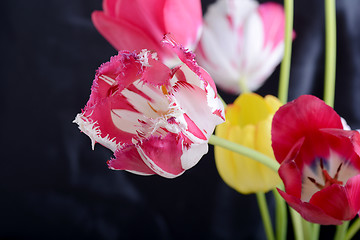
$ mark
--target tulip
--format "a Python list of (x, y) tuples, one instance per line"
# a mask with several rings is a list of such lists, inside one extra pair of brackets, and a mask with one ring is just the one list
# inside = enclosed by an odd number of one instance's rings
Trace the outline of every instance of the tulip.
[(198, 63), (209, 72), (218, 86), (229, 93), (238, 94), (242, 92), (257, 90), (272, 73), (283, 57), (284, 45), (284, 27), (285, 17), (283, 7), (279, 4), (270, 2), (259, 4), (253, 0), (219, 0), (208, 8), (204, 18), (203, 33), (196, 51), (197, 59)]
[(121, 0), (103, 0), (103, 11), (95, 11), (92, 15), (92, 20), (97, 30), (118, 50), (134, 50), (138, 52), (145, 48), (157, 52), (159, 57), (164, 63), (170, 67), (174, 66), (180, 62), (176, 55), (171, 51), (161, 46), (162, 37), (166, 34), (171, 33), (176, 39), (180, 43), (187, 49), (193, 50), (197, 44), (200, 36), (202, 25), (202, 12), (200, 0), (133, 0), (129, 1)]
[(332, 108), (316, 97), (308, 95), (304, 95), (280, 108), (274, 116), (272, 127), (272, 145), (276, 158), (281, 165), (279, 169), (279, 174), (285, 185), (285, 191), (277, 190), (290, 206), (300, 213), (305, 220), (324, 225), (337, 225), (346, 220), (350, 220), (358, 214), (360, 209), (360, 135), (358, 131), (344, 130), (341, 118)]
[(208, 140), (216, 125), (224, 121), (224, 113), (223, 106), (217, 95), (215, 86), (210, 76), (195, 63), (193, 54), (177, 44), (167, 35), (163, 42), (177, 54), (184, 63), (171, 70), (158, 59), (156, 53), (144, 50), (137, 54), (129, 51), (121, 51), (108, 62), (101, 65), (96, 74), (89, 101), (81, 113), (76, 116), (74, 122), (78, 124), (81, 131), (90, 137), (92, 144), (98, 143), (114, 151), (115, 158), (108, 161), (109, 168), (117, 170), (126, 170), (137, 174), (146, 175), (156, 174), (168, 178), (173, 178), (182, 174), (186, 170), (194, 166), (208, 150)]
[[(244, 93), (239, 96), (233, 104), (227, 106), (226, 111), (226, 122), (218, 126), (216, 130), (216, 135), (226, 139), (256, 150), (272, 158), (276, 161), (271, 146), (271, 124), (273, 115), (281, 105), (280, 101), (276, 98), (269, 95), (264, 98), (254, 93)], [(241, 193), (246, 194), (258, 192), (267, 192), (281, 182), (277, 173), (262, 164), (244, 156), (219, 147), (215, 147), (215, 155), (216, 165), (220, 175), (225, 182), (231, 187)]]

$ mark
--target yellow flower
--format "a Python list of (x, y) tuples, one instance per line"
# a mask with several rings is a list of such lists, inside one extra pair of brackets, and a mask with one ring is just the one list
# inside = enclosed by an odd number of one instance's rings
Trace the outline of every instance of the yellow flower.
[[(273, 116), (278, 109), (282, 104), (275, 96), (268, 95), (264, 98), (254, 93), (244, 93), (239, 96), (233, 104), (229, 105), (226, 109), (226, 122), (218, 126), (216, 130), (216, 135), (223, 138), (256, 150), (272, 158), (276, 161), (273, 152), (271, 145), (271, 124)], [(266, 192), (272, 189), (281, 182), (277, 173), (257, 161), (225, 149), (220, 147), (215, 147), (215, 160), (218, 171), (223, 180), (231, 187), (243, 194), (248, 194), (258, 192)]]

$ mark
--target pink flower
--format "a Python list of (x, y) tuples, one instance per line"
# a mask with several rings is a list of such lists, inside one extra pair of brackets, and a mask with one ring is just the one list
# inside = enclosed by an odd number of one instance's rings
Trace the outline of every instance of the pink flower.
[(237, 94), (247, 90), (254, 91), (259, 88), (270, 75), (281, 60), (283, 56), (284, 44), (284, 26), (285, 18), (283, 7), (276, 3), (269, 2), (259, 5), (255, 0), (218, 0), (215, 4), (211, 5), (205, 15), (204, 20), (203, 33), (196, 51), (197, 59), (198, 63), (208, 71), (218, 86), (228, 92)]
[(164, 42), (172, 50), (177, 53), (183, 64), (173, 69), (169, 68), (159, 61), (156, 53), (144, 50), (137, 54), (126, 51), (121, 51), (108, 62), (103, 64), (97, 71), (89, 101), (81, 113), (77, 115), (74, 122), (78, 124), (80, 129), (91, 138), (93, 145), (97, 142), (110, 149), (114, 152), (115, 158), (108, 161), (109, 168), (117, 170), (127, 170), (131, 172), (144, 175), (157, 174), (168, 178), (172, 178), (180, 175), (186, 170), (194, 166), (208, 150), (208, 139), (216, 125), (224, 121), (224, 113), (223, 106), (217, 95), (215, 86), (210, 76), (194, 62), (192, 53), (186, 51), (167, 36)]
[(202, 13), (200, 0), (133, 0), (129, 1), (121, 0), (103, 0), (103, 11), (97, 11), (93, 12), (92, 17), (93, 22), (98, 31), (118, 50), (134, 50), (138, 52), (145, 48), (157, 52), (159, 57), (164, 63), (170, 67), (180, 63), (175, 54), (171, 51), (161, 47), (161, 40), (164, 35), (170, 33), (175, 37), (177, 41), (183, 45), (188, 49), (193, 50), (197, 43), (200, 36), (202, 24)]
[(325, 225), (332, 224), (342, 224), (342, 220), (349, 220), (359, 214), (360, 206), (360, 135), (358, 131), (344, 130), (341, 119), (334, 110), (319, 99), (313, 96), (306, 95), (300, 97), (296, 100), (287, 104), (280, 108), (273, 118), (272, 131), (272, 145), (276, 159), (281, 163), (279, 174), (285, 185), (285, 191), (278, 190), (288, 204), (302, 215), (308, 221)]

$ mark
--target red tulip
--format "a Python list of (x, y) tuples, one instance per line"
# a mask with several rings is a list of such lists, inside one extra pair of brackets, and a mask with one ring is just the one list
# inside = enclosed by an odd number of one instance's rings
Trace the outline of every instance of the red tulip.
[(342, 220), (350, 220), (360, 213), (360, 135), (358, 131), (344, 130), (340, 116), (330, 107), (321, 100), (313, 96), (305, 95), (281, 107), (274, 117), (272, 127), (272, 145), (276, 159), (281, 163), (279, 174), (285, 185), (285, 191), (279, 190), (281, 195), (291, 207), (297, 211), (308, 221), (325, 225), (332, 224), (342, 224)]

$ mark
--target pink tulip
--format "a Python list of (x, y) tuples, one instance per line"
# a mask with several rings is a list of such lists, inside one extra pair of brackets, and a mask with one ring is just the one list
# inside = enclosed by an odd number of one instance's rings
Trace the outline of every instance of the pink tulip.
[(198, 63), (209, 72), (218, 86), (224, 90), (236, 94), (249, 90), (253, 91), (257, 90), (272, 73), (283, 57), (284, 43), (284, 29), (285, 17), (283, 8), (280, 4), (269, 2), (259, 5), (255, 0), (218, 0), (215, 4), (211, 5), (205, 15), (204, 20), (203, 33), (196, 51), (197, 59)]
[(164, 42), (170, 50), (175, 52), (183, 63), (175, 68), (171, 69), (158, 60), (156, 53), (144, 50), (137, 54), (129, 51), (121, 51), (108, 62), (101, 65), (96, 74), (89, 101), (83, 111), (77, 115), (74, 122), (78, 124), (80, 129), (91, 138), (93, 145), (97, 142), (110, 149), (114, 152), (115, 158), (108, 161), (108, 165), (111, 169), (124, 170), (143, 175), (156, 174), (169, 178), (179, 176), (186, 170), (194, 166), (208, 150), (208, 140), (216, 125), (224, 121), (224, 110), (211, 77), (193, 61), (194, 55), (175, 43), (172, 39), (166, 37)]
[(276, 159), (281, 163), (279, 174), (285, 185), (285, 191), (279, 190), (279, 192), (289, 205), (301, 214), (303, 218), (311, 222), (327, 225), (332, 224), (338, 225), (343, 223), (343, 221), (350, 220), (360, 213), (360, 135), (358, 131), (344, 130), (341, 119), (335, 111), (318, 98), (308, 95), (304, 95), (280, 108), (273, 118), (272, 131), (272, 145)]
[(171, 67), (179, 63), (177, 56), (171, 51), (161, 47), (161, 40), (165, 34), (171, 33), (179, 43), (188, 49), (193, 50), (199, 39), (202, 26), (202, 13), (200, 0), (133, 0), (129, 1), (121, 0), (103, 0), (103, 11), (97, 11), (93, 12), (92, 17), (93, 22), (98, 31), (118, 50), (140, 51), (146, 49), (157, 52), (160, 59), (167, 65)]

